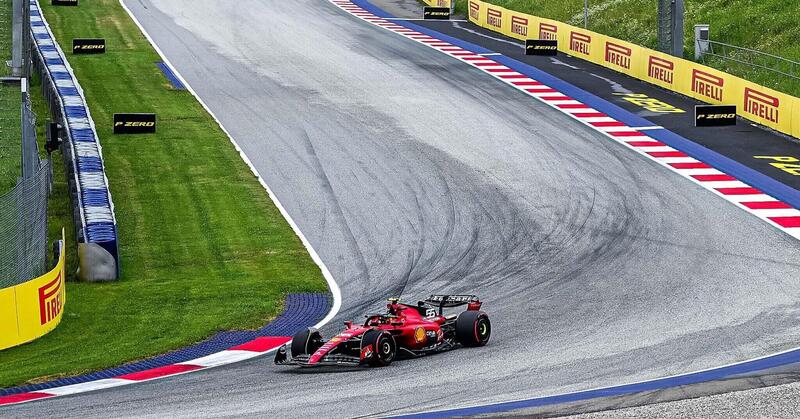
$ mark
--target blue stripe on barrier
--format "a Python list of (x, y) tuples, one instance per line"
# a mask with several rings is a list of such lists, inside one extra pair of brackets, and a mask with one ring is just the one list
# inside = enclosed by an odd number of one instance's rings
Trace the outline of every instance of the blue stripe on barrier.
[(65, 112), (68, 118), (87, 118), (87, 113), (84, 106), (65, 106)]
[[(97, 157), (85, 157), (77, 156), (77, 164), (80, 171), (85, 172), (103, 172), (103, 164), (101, 160)], [(108, 194), (105, 191), (104, 194)]]
[(95, 138), (94, 134), (92, 130), (88, 128), (81, 128), (79, 129), (71, 129), (73, 141), (78, 142), (95, 142)]
[(57, 87), (58, 92), (60, 93), (62, 97), (65, 96), (79, 96), (79, 93), (76, 87), (70, 87), (60, 86), (62, 87)]
[(114, 224), (110, 222), (93, 222), (87, 221), (86, 226), (87, 242), (92, 243), (97, 243), (112, 242), (116, 240), (116, 228)]
[(84, 206), (91, 207), (108, 207), (110, 204), (108, 198), (108, 191), (104, 189), (92, 189), (86, 188), (81, 191), (82, 195), (83, 201)]
[(54, 80), (71, 80), (72, 78), (70, 74), (66, 72), (58, 72), (52, 71), (54, 72), (50, 72), (51, 76)]
[(287, 295), (284, 312), (263, 328), (255, 331), (232, 331), (222, 332), (197, 344), (146, 360), (75, 377), (65, 378), (45, 383), (28, 385), (0, 390), (0, 396), (4, 396), (23, 393), (46, 390), (51, 388), (103, 379), (187, 361), (212, 354), (232, 347), (246, 343), (262, 336), (291, 336), (298, 331), (311, 326), (322, 320), (330, 309), (331, 305), (328, 294), (304, 293)]

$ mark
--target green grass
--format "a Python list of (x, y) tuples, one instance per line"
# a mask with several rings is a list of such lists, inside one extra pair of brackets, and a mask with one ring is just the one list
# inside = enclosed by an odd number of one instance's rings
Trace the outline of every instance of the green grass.
[[(323, 277), (300, 242), (219, 127), (188, 92), (175, 90), (154, 64), (159, 58), (116, 0), (94, 0), (73, 8), (55, 8), (42, 1), (45, 14), (62, 46), (75, 37), (102, 37), (107, 40), (108, 54), (95, 56), (68, 56), (85, 91), (100, 137), (119, 224), (122, 281), (104, 284), (68, 282), (65, 317), (57, 330), (32, 343), (0, 352), (0, 387), (104, 368), (162, 353), (201, 340), (219, 330), (257, 328), (280, 312), (286, 292), (327, 292)], [(157, 112), (159, 117), (159, 131), (157, 135), (113, 136), (111, 130), (113, 112)], [(63, 178), (57, 182), (51, 205), (51, 232), (68, 225), (69, 210)], [(60, 164), (56, 161), (56, 178), (63, 177)], [(43, 116), (41, 102), (36, 107)], [(75, 252), (67, 256), (74, 261)]]
[[(711, 40), (749, 48), (800, 62), (800, 25), (796, 24), (800, 12), (800, 2), (780, 0), (686, 0), (685, 31), (686, 46), (685, 57), (692, 59), (694, 52), (694, 35), (693, 28), (695, 24), (711, 24)], [(590, 0), (589, 29), (654, 49), (657, 47), (657, 0)], [(583, 0), (490, 0), (490, 2), (507, 8), (576, 25), (583, 26)], [(758, 83), (800, 97), (800, 82), (771, 72), (737, 64), (727, 60), (713, 60), (706, 64)], [(457, 0), (457, 10), (465, 15), (467, 0)], [(794, 71), (800, 73), (800, 67)]]
[(21, 95), (19, 85), (0, 84), (0, 197), (6, 193), (14, 187), (17, 179), (21, 174), (21, 124), (20, 115)]
[[(0, 84), (0, 197), (16, 185), (16, 180), (20, 176), (21, 164), (20, 160), (21, 134), (20, 106), (21, 100), (19, 85), (6, 85)], [(0, 76), (7, 76), (10, 72), (5, 62), (11, 59), (11, 9), (12, 1), (4, 0), (0, 4)]]

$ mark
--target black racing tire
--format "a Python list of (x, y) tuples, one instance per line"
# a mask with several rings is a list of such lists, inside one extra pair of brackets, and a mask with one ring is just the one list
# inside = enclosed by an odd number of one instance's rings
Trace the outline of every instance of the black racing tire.
[(364, 360), (371, 366), (376, 367), (389, 366), (395, 358), (397, 353), (397, 346), (394, 338), (389, 332), (377, 330), (370, 330), (362, 335), (361, 346), (362, 352), (367, 346), (372, 345), (371, 355)]
[(322, 337), (316, 329), (308, 328), (298, 332), (293, 336), (291, 346), (291, 353), (293, 357), (300, 355), (312, 354), (323, 345)]
[(464, 311), (457, 317), (455, 326), (456, 340), (465, 347), (477, 347), (486, 345), (491, 337), (491, 323), (487, 314), (481, 311)]

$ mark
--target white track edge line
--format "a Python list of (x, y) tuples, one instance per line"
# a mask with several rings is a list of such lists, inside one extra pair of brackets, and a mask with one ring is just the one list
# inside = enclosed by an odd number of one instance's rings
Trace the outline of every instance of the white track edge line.
[[(308, 251), (312, 259), (319, 267), (333, 295), (334, 303), (328, 314), (313, 327), (319, 328), (332, 320), (341, 308), (341, 291), (327, 267), (294, 221), (266, 183), (252, 163), (235, 140), (207, 105), (199, 96), (171, 63), (127, 6), (123, 0), (119, 0), (120, 4), (164, 62), (195, 98), (212, 117), (225, 134), (266, 191), (271, 199)], [(85, 390), (64, 394), (53, 394), (48, 392), (69, 386), (62, 386), (30, 392), (50, 395), (44, 398), (27, 400), (8, 404), (3, 406), (9, 406), (67, 396), (140, 383), (206, 370), (263, 356), (277, 350), (279, 346), (263, 352), (253, 352), (253, 356), (224, 363), (207, 366), (197, 365), (201, 368), (140, 380), (119, 379), (127, 382), (119, 382), (112, 386), (96, 388), (89, 387)], [(229, 350), (227, 349), (206, 356), (168, 365), (194, 365), (192, 361), (208, 357)], [(92, 380), (78, 385), (90, 384), (101, 380)]]
[[(538, 397), (534, 398), (554, 397), (559, 396), (576, 394), (590, 391), (594, 391), (616, 387), (623, 385), (630, 385), (650, 382), (658, 380), (680, 377), (724, 368), (743, 364), (773, 357), (800, 350), (800, 345), (786, 350), (761, 356), (708, 368), (689, 372), (642, 380), (611, 386), (606, 386), (596, 387), (588, 389), (565, 393), (560, 393)], [(662, 163), (657, 159), (647, 156), (645, 151), (625, 143), (625, 141), (618, 141), (607, 133), (606, 136), (625, 146), (646, 156), (648, 160), (657, 162), (668, 168), (673, 172), (702, 186), (703, 183), (672, 168), (666, 163)], [(530, 397), (525, 399), (517, 399), (494, 403), (470, 405), (462, 408), (479, 407), (518, 402), (532, 399)], [(452, 407), (447, 409), (431, 410), (420, 412), (421, 413), (431, 413), (444, 412), (453, 410)], [(332, 4), (342, 10), (352, 15), (349, 11), (343, 8), (332, 0), (327, 0)], [(725, 196), (718, 192), (708, 188), (703, 187), (703, 189), (711, 191), (724, 198)], [(725, 200), (732, 203), (741, 208), (745, 209), (736, 202), (726, 199)], [(570, 114), (554, 106), (550, 106), (564, 113)], [(445, 52), (445, 55), (458, 59), (458, 57), (453, 56)], [(583, 122), (581, 119), (573, 116), (573, 119)], [(505, 82), (507, 80), (496, 77), (495, 78)], [(752, 215), (756, 215), (754, 212), (745, 211)], [(388, 28), (382, 28), (392, 32), (396, 32)], [(786, 229), (780, 228), (783, 231), (788, 233)], [(470, 63), (459, 59), (460, 62)], [(540, 103), (548, 103), (545, 101), (540, 101)], [(590, 124), (583, 123), (593, 128)], [(505, 83), (514, 87), (511, 83)], [(423, 43), (417, 42), (423, 45), (427, 45)]]
[[(736, 200), (736, 196), (726, 195), (689, 176), (669, 165), (678, 161), (673, 161), (668, 158), (658, 158), (648, 155), (646, 150), (631, 145), (626, 142), (635, 139), (632, 137), (618, 138), (599, 128), (592, 125), (587, 121), (574, 115), (583, 111), (581, 110), (572, 111), (559, 108), (557, 105), (562, 103), (555, 103), (539, 98), (540, 95), (557, 94), (555, 93), (536, 93), (527, 91), (523, 86), (517, 86), (512, 83), (517, 79), (509, 79), (503, 78), (501, 74), (484, 71), (482, 72), (491, 76), (507, 85), (512, 87), (532, 97), (538, 101), (566, 115), (617, 143), (635, 151), (643, 156), (648, 160), (656, 163), (675, 173), (684, 178), (688, 179), (705, 190), (709, 191), (729, 202), (732, 203), (741, 210), (763, 221), (792, 238), (800, 240), (800, 233), (797, 228), (784, 227), (762, 215), (757, 210), (753, 210), (742, 205)], [(407, 34), (400, 31), (378, 25), (366, 19), (361, 15), (353, 13), (334, 0), (327, 0), (336, 7), (346, 12), (350, 15), (375, 26), (377, 26), (438, 51), (480, 70), (483, 70), (483, 68), (450, 53), (442, 50), (438, 47), (411, 37)], [(649, 130), (664, 129), (663, 127), (657, 126), (643, 127), (645, 131)], [(692, 157), (686, 157), (684, 158), (675, 158), (690, 161), (703, 162)], [(635, 137), (651, 140), (656, 140), (645, 133), (640, 137)], [(637, 131), (641, 130), (636, 127), (631, 127), (627, 124), (624, 126), (619, 129), (632, 128)], [(451, 43), (450, 44), (454, 47), (470, 52), (470, 51)], [(593, 107), (589, 106), (587, 110), (601, 112)], [(531, 80), (538, 81), (528, 76), (526, 77)], [(438, 40), (441, 42), (450, 43), (446, 41)], [(349, 3), (359, 7), (355, 3)], [(477, 55), (486, 55), (482, 54), (473, 53)], [(370, 13), (370, 17), (375, 15)], [(361, 9), (363, 12), (367, 9)], [(768, 195), (762, 191), (762, 194)], [(564, 93), (558, 92), (563, 95)]]
[(258, 180), (280, 212), (300, 239), (302, 243), (309, 253), (312, 259), (319, 267), (331, 291), (334, 300), (332, 308), (326, 316), (313, 327), (319, 328), (332, 320), (341, 308), (342, 301), (341, 290), (327, 267), (321, 258), (290, 215), (239, 145), (215, 114), (173, 65), (143, 26), (127, 6), (124, 0), (119, 0), (120, 4), (164, 62), (215, 121), (227, 136), (244, 161)]

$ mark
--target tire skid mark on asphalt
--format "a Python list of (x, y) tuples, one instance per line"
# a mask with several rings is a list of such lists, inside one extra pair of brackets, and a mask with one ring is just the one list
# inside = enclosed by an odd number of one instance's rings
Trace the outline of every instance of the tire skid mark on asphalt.
[[(329, 0), (332, 4), (358, 18), (448, 55), (485, 73), (588, 126), (601, 134), (676, 173), (795, 238), (800, 240), (800, 210), (763, 192), (677, 149), (662, 143), (647, 135), (644, 131), (664, 129), (660, 127), (647, 127), (641, 131), (609, 116), (545, 84), (518, 72), (482, 53), (474, 52), (433, 36), (406, 27), (391, 20), (380, 17), (348, 0)], [(726, 178), (726, 186), (720, 186), (718, 179)]]

